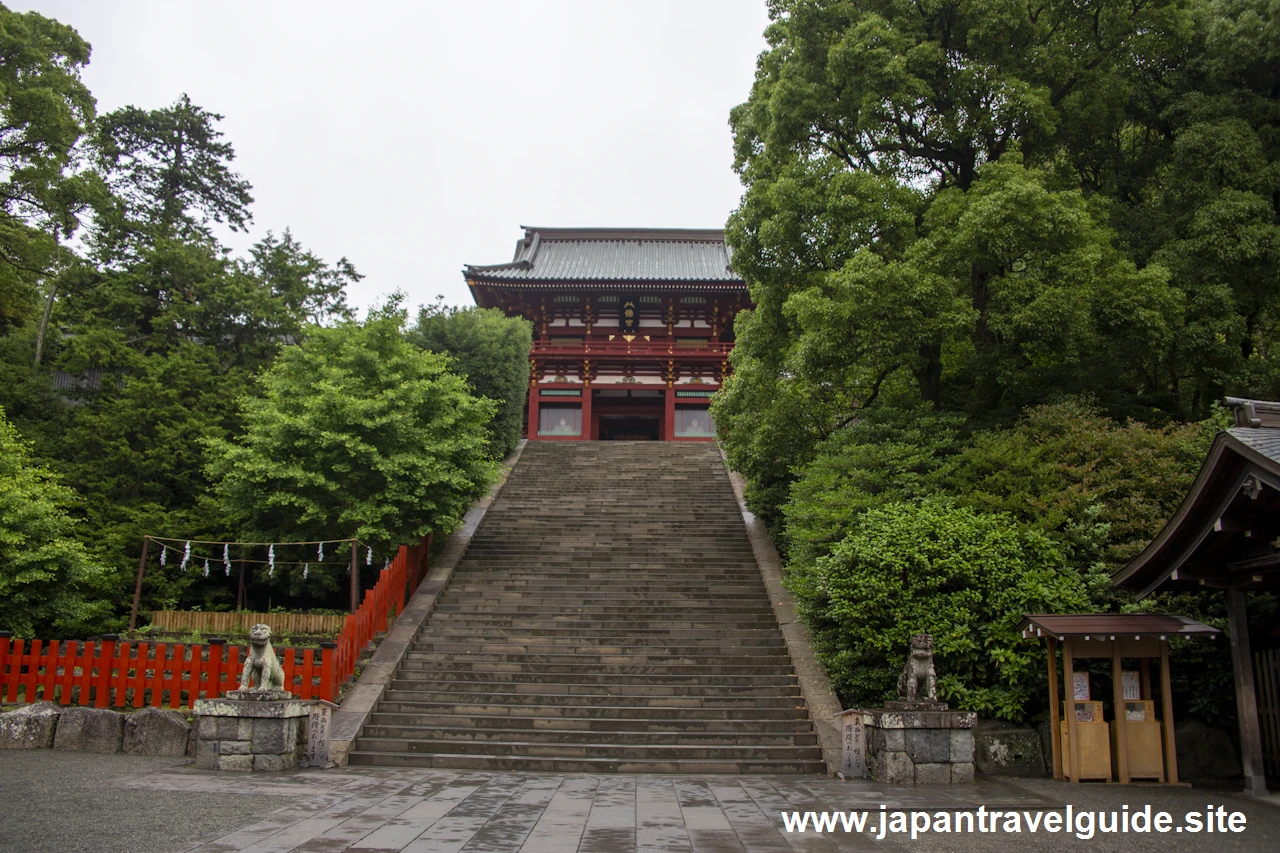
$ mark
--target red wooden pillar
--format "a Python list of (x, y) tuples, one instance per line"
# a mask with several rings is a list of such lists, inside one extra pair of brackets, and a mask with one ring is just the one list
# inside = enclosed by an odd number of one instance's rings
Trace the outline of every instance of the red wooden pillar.
[(664, 395), (664, 431), (663, 440), (669, 441), (675, 439), (675, 391), (670, 381)]
[(592, 390), (588, 380), (584, 384), (582, 402), (582, 425), (580, 435), (583, 440), (591, 439), (595, 437), (592, 433)]
[(535, 440), (538, 433), (538, 390), (536, 385), (531, 384), (529, 391), (528, 408), (528, 439)]

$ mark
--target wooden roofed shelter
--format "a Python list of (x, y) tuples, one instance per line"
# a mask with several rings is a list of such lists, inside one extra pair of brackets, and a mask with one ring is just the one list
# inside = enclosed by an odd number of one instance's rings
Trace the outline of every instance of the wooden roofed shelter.
[[(1266, 796), (1266, 763), (1279, 763), (1280, 719), (1272, 705), (1266, 706), (1269, 750), (1265, 749), (1259, 711), (1259, 699), (1245, 603), (1246, 591), (1280, 592), (1280, 403), (1226, 398), (1235, 415), (1235, 427), (1218, 434), (1192, 486), (1176, 513), (1145, 550), (1113, 577), (1114, 586), (1134, 590), (1140, 599), (1162, 590), (1222, 590), (1227, 605), (1241, 749), (1246, 795)], [(1266, 676), (1271, 705), (1276, 702), (1273, 672)]]
[[(1182, 616), (1162, 614), (1034, 614), (1025, 616), (1021, 629), (1023, 636), (1045, 639), (1047, 647), (1053, 778), (1079, 782), (1083, 779), (1110, 780), (1112, 773), (1111, 755), (1114, 751), (1116, 779), (1126, 785), (1133, 778), (1146, 778), (1177, 785), (1178, 781), (1168, 648), (1169, 636), (1217, 635), (1219, 630)], [(1113, 720), (1108, 727), (1099, 714), (1088, 712), (1088, 723), (1078, 720), (1077, 708), (1082, 705), (1100, 705), (1072, 694), (1076, 660), (1082, 658), (1109, 659), (1113, 686)], [(1140, 660), (1139, 696), (1124, 696), (1122, 660), (1127, 658)], [(1160, 681), (1160, 723), (1146, 709), (1154, 706), (1150, 659), (1158, 660)], [(1056, 652), (1061, 644), (1063, 663), (1061, 699)], [(1130, 705), (1141, 707), (1141, 720), (1130, 720)], [(1065, 720), (1059, 711), (1065, 706)]]

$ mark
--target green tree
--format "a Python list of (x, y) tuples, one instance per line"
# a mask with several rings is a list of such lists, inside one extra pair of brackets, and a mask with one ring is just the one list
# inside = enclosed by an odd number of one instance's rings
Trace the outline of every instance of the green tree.
[(489, 449), (496, 458), (502, 458), (513, 450), (519, 441), (524, 418), (530, 367), (528, 359), (532, 344), (532, 326), (525, 318), (508, 317), (496, 309), (472, 308), (452, 308), (444, 305), (442, 296), (434, 303), (420, 308), (416, 325), (408, 331), (409, 340), (424, 349), (450, 356), (453, 369), (469, 381), (475, 395), (491, 399), (498, 403), (497, 413), (490, 425)]
[(106, 571), (77, 540), (77, 523), (71, 513), (78, 500), (74, 490), (60, 484), (54, 474), (32, 462), (28, 444), (21, 439), (0, 408), (0, 627), (26, 638), (80, 638), (109, 628), (110, 607)]
[[(112, 567), (121, 590), (127, 588), (144, 534), (221, 538), (231, 531), (210, 499), (205, 441), (234, 435), (242, 428), (236, 400), (255, 391), (255, 378), (289, 342), (302, 339), (313, 321), (346, 316), (345, 286), (359, 277), (345, 260), (331, 267), (305, 250), (287, 232), (281, 239), (270, 235), (252, 248), (248, 259), (230, 261), (207, 242), (164, 239), (141, 250), (136, 262), (118, 270), (87, 267), (69, 284), (62, 315), (75, 333), (63, 342), (56, 363), (68, 375), (91, 380), (79, 392), (54, 447), (59, 469), (81, 488), (94, 538), (87, 543)], [(226, 601), (226, 587), (204, 582), (194, 574), (166, 579), (158, 573), (143, 590), (150, 604), (185, 600), (205, 606)]]
[(449, 371), (449, 358), (422, 350), (407, 341), (403, 333), (404, 313), (392, 304), (362, 323), (350, 322), (310, 330), (302, 344), (287, 348), (261, 378), (262, 394), (242, 399), (243, 434), (238, 441), (210, 440), (209, 470), (223, 505), (247, 534), (266, 540), (358, 537), (382, 553), (430, 533), (451, 531), (496, 475), (497, 465), (488, 459), (487, 427), (497, 407), (493, 402), (472, 397), (462, 379)]
[(249, 183), (229, 168), (235, 151), (213, 124), (224, 117), (204, 110), (184, 94), (170, 107), (147, 111), (130, 105), (102, 116), (97, 125), (96, 151), (111, 192), (111, 203), (100, 212), (96, 244), (106, 257), (116, 259), (160, 238), (210, 239), (212, 223), (224, 224), (233, 230), (244, 230), (251, 216), (249, 207), (253, 200)]
[(51, 271), (56, 250), (54, 234), (70, 235), (78, 225), (76, 215), (93, 195), (94, 178), (76, 170), (77, 144), (95, 115), (95, 101), (80, 77), (80, 69), (89, 62), (90, 46), (70, 27), (35, 13), (15, 13), (0, 4), (0, 278), (0, 335), (12, 324), (30, 322), (38, 312), (36, 282)]

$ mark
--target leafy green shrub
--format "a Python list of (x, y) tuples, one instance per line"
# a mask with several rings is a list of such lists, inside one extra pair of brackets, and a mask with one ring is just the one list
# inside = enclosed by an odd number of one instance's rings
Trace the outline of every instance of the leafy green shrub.
[(1000, 718), (1021, 721), (1033, 699), (1043, 697), (1043, 648), (1022, 638), (1017, 629), (1025, 612), (1074, 612), (1089, 607), (1082, 576), (1064, 565), (1062, 552), (1049, 538), (1004, 513), (982, 513), (934, 499), (915, 502), (897, 502), (864, 512), (855, 522), (850, 533), (807, 572), (791, 574), (789, 581), (814, 632), (816, 650), (847, 705), (874, 704), (893, 697), (912, 634), (924, 631), (934, 636), (939, 696), (961, 708)]
[(1012, 428), (976, 433), (937, 478), (939, 489), (977, 510), (1007, 512), (1056, 538), (1076, 563), (1102, 561), (1111, 572), (1125, 565), (1158, 533), (1186, 494), (1217, 431), (1228, 425), (1217, 415), (1201, 423), (1154, 428), (1135, 421), (1117, 423), (1084, 400), (1073, 399), (1029, 409)]
[(790, 566), (809, 566), (842, 539), (863, 512), (891, 501), (917, 499), (939, 494), (936, 471), (962, 447), (964, 416), (953, 413), (936, 413), (926, 404), (880, 406), (867, 410), (859, 421), (841, 430), (818, 445), (815, 460), (799, 469), (787, 503), (781, 508), (786, 520), (786, 541)]

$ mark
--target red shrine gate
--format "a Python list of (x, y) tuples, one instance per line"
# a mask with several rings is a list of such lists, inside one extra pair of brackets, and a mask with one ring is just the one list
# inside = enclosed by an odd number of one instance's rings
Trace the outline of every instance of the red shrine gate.
[(529, 319), (534, 328), (526, 435), (536, 440), (714, 440), (715, 432), (707, 405), (729, 371), (733, 319), (739, 310), (751, 307), (745, 283), (729, 267), (730, 254), (720, 230), (647, 229), (556, 229), (527, 227), (510, 264), (467, 266), (464, 274), (477, 304)]

